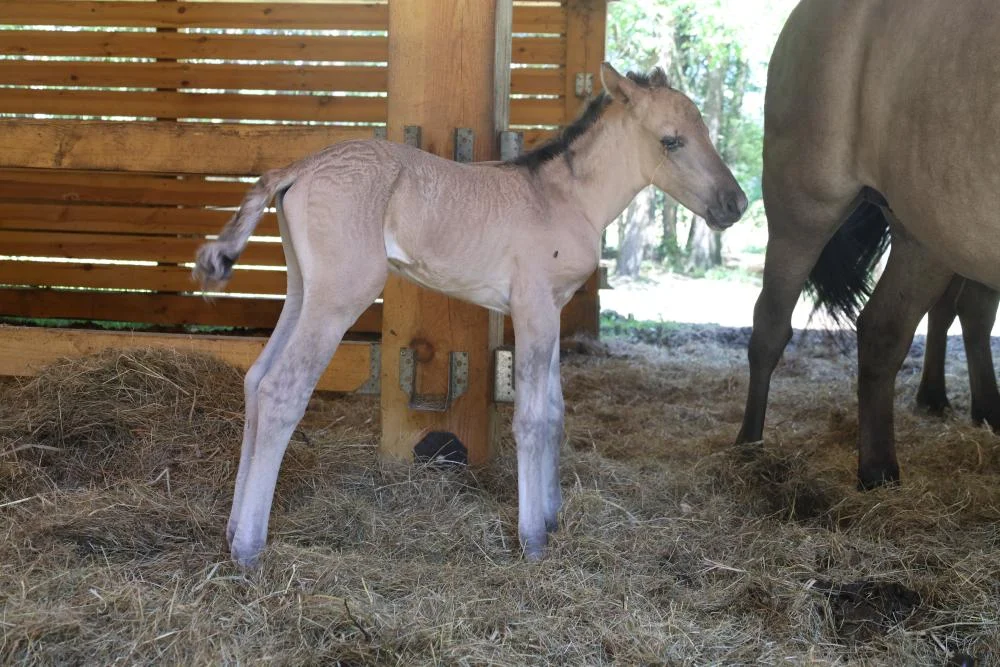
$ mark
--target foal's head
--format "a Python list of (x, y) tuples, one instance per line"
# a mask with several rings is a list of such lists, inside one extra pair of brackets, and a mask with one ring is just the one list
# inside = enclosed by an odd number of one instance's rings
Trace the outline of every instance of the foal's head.
[(746, 209), (748, 200), (730, 171), (712, 145), (707, 127), (695, 105), (682, 93), (670, 87), (663, 69), (657, 68), (647, 77), (622, 76), (605, 62), (601, 71), (604, 88), (613, 99), (625, 105), (627, 118), (635, 124), (634, 131), (637, 137), (641, 172), (643, 176), (707, 222), (714, 229), (724, 229), (738, 220)]

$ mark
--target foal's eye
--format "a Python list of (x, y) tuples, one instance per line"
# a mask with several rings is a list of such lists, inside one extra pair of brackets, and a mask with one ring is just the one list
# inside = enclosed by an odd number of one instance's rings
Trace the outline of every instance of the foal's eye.
[(669, 152), (675, 151), (683, 147), (684, 143), (680, 136), (668, 136), (662, 138), (660, 141), (664, 148)]

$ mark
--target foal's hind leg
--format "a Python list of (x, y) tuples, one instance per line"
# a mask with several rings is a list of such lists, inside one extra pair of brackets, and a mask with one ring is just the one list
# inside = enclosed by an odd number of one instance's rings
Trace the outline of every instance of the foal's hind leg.
[(790, 188), (772, 186), (765, 190), (769, 238), (767, 246), (762, 290), (754, 308), (753, 327), (748, 353), (750, 372), (748, 395), (742, 425), (736, 440), (738, 444), (762, 441), (771, 375), (792, 335), (791, 318), (805, 281), (828, 240), (844, 218), (857, 193), (839, 198), (819, 200), (787, 194)]
[(948, 331), (957, 314), (957, 302), (966, 279), (956, 275), (952, 280), (945, 292), (935, 303), (928, 312), (928, 330), (926, 338), (925, 353), (920, 383), (915, 400), (917, 408), (933, 415), (943, 416), (950, 405), (947, 397), (945, 375), (945, 363)]
[(276, 206), (287, 271), (286, 297), (277, 323), (263, 350), (247, 373), (244, 380), (245, 406), (244, 434), (231, 511), (226, 534), (230, 548), (235, 534), (243, 498), (246, 478), (255, 452), (258, 408), (258, 390), (260, 382), (270, 367), (274, 358), (284, 347), (291, 332), (294, 328), (301, 310), (303, 285), (301, 275), (284, 212), (283, 199), (285, 193), (279, 193), (276, 198)]
[(259, 380), (256, 400), (257, 418), (255, 446), (243, 480), (243, 496), (234, 518), (235, 532), (231, 545), (232, 558), (243, 565), (254, 565), (266, 541), (268, 520), (281, 461), (292, 433), (302, 416), (315, 386), (348, 328), (375, 299), (383, 286), (387, 275), (387, 265), (379, 220), (370, 212), (361, 219), (347, 223), (325, 220), (310, 227), (305, 204), (300, 201), (296, 215), (289, 211), (289, 221), (303, 282), (302, 303), (299, 316), (291, 326), (283, 347), (274, 350), (270, 365)]
[(971, 417), (976, 424), (988, 423), (994, 432), (1000, 432), (1000, 400), (991, 350), (991, 334), (1000, 301), (1000, 293), (978, 282), (967, 280), (958, 300), (957, 309), (961, 324), (969, 372), (971, 396)]
[(895, 452), (894, 431), (894, 415), (895, 379), (910, 346), (917, 325), (930, 306), (941, 296), (954, 274), (948, 269), (929, 257), (925, 249), (905, 234), (894, 233), (889, 258), (884, 272), (858, 320), (858, 349), (859, 487), (865, 490), (899, 480), (899, 470)]

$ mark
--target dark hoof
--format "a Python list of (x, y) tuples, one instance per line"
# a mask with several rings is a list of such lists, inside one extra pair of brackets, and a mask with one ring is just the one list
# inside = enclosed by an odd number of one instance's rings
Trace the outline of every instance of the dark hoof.
[(965, 654), (958, 653), (952, 655), (946, 664), (946, 667), (977, 667), (977, 661), (975, 657)]
[(887, 486), (894, 487), (899, 485), (900, 477), (898, 465), (893, 464), (888, 466), (873, 467), (867, 470), (859, 469), (858, 480), (858, 491), (868, 491)]
[(997, 411), (980, 409), (973, 405), (971, 412), (971, 419), (975, 425), (980, 426), (987, 423), (995, 434), (1000, 434), (1000, 416), (995, 412)]
[(951, 410), (950, 403), (946, 396), (942, 395), (937, 396), (918, 393), (915, 400), (915, 412), (939, 418), (943, 418), (947, 417)]

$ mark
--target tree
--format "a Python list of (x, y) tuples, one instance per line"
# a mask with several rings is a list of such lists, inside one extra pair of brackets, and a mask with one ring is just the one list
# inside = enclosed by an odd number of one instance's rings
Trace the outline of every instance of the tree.
[[(691, 97), (701, 110), (714, 144), (752, 201), (760, 198), (762, 115), (759, 109), (747, 109), (744, 103), (747, 92), (759, 92), (758, 80), (762, 80), (763, 59), (752, 60), (746, 52), (768, 53), (780, 21), (789, 10), (794, 0), (780, 0), (766, 3), (761, 0), (622, 0), (609, 5), (608, 53), (612, 59), (630, 69), (646, 71), (657, 65), (663, 67), (673, 85)], [(683, 249), (677, 237), (678, 219), (676, 203), (667, 198), (662, 206), (662, 237), (657, 254), (671, 266), (699, 273), (722, 263), (721, 234), (711, 231), (701, 219), (691, 223)], [(623, 238), (638, 225), (648, 227), (654, 223), (659, 206), (646, 206), (647, 220), (625, 218)], [(627, 248), (629, 266), (634, 263), (635, 248)], [(768, 28), (762, 29), (755, 21), (765, 21)]]

